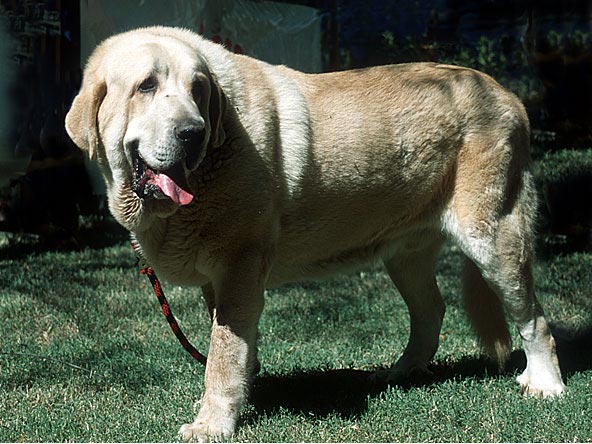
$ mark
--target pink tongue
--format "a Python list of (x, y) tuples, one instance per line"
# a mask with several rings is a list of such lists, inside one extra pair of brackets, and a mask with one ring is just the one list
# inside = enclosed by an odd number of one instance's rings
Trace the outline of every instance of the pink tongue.
[(179, 205), (187, 205), (193, 200), (194, 196), (190, 193), (186, 191), (179, 186), (169, 177), (163, 173), (153, 175), (148, 182), (153, 184), (159, 187), (165, 195), (169, 197), (172, 201)]

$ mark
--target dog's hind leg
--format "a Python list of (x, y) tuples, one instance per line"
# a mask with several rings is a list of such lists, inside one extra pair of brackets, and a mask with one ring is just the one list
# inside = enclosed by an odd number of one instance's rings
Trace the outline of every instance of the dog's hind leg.
[(418, 250), (401, 254), (385, 262), (388, 273), (404, 300), (409, 310), (410, 322), (410, 336), (404, 352), (393, 369), (396, 374), (426, 373), (428, 364), (438, 349), (440, 331), (445, 310), (443, 301), (435, 279), (435, 264), (441, 244), (441, 239), (435, 239), (428, 245)]
[[(487, 286), (499, 297), (510, 318), (517, 325), (527, 359), (527, 368), (517, 379), (524, 393), (545, 397), (559, 395), (564, 391), (553, 338), (549, 329), (542, 309), (535, 296), (531, 266), (534, 260), (534, 220), (536, 212), (536, 196), (532, 175), (527, 169), (528, 157), (525, 150), (502, 142), (486, 150), (468, 146), (466, 155), (473, 156), (471, 162), (459, 165), (453, 198), (443, 217), (444, 227), (478, 269)], [(473, 322), (490, 321), (487, 311), (493, 307), (497, 320), (494, 324), (503, 326), (499, 309), (488, 294), (485, 300), (490, 299), (483, 307), (484, 312), (476, 315), (477, 306), (471, 307)], [(508, 342), (507, 333), (503, 331), (497, 333), (502, 342)], [(488, 340), (494, 348), (496, 340), (494, 336)], [(477, 281), (483, 291), (487, 288)], [(470, 271), (474, 279), (476, 270)], [(508, 355), (505, 350), (501, 355)]]

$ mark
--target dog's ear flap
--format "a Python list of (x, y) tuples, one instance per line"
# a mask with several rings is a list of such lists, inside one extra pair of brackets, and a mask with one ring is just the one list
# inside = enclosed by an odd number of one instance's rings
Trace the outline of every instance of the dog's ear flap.
[(226, 109), (226, 98), (217, 81), (210, 76), (210, 101), (208, 109), (211, 130), (210, 143), (215, 148), (221, 146), (224, 142), (226, 135), (223, 126), (223, 119)]
[(100, 82), (98, 83), (90, 82), (88, 84), (84, 84), (78, 94), (75, 98), (69, 111), (66, 116), (65, 123), (66, 131), (75, 144), (81, 149), (88, 152), (90, 158), (95, 160), (99, 142), (98, 127), (98, 115), (99, 109), (107, 91), (106, 82)]

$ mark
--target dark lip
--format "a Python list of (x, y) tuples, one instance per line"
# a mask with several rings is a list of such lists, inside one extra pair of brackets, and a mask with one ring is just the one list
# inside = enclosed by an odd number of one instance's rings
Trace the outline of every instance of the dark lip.
[(166, 197), (160, 188), (155, 185), (147, 183), (149, 176), (146, 172), (150, 170), (154, 174), (164, 173), (169, 177), (181, 188), (188, 192), (191, 192), (182, 162), (179, 162), (172, 167), (166, 170), (158, 170), (150, 167), (140, 155), (137, 147), (133, 147), (132, 151), (133, 171), (133, 190), (137, 196), (143, 199), (151, 197), (161, 199)]
[(141, 190), (141, 182), (147, 167), (146, 163), (141, 159), (136, 149), (132, 149), (132, 157), (133, 183), (133, 191), (140, 197), (142, 197), (140, 190)]
[(133, 190), (138, 197), (143, 199), (151, 197), (160, 198), (165, 197), (159, 188), (151, 184), (147, 184), (148, 177), (146, 173), (149, 168), (148, 164), (142, 159), (137, 149), (132, 149), (133, 169)]

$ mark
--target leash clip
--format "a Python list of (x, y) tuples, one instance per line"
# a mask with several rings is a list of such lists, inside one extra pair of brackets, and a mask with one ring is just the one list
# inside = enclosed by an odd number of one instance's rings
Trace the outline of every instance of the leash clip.
[(149, 267), (148, 263), (142, 252), (141, 247), (139, 243), (132, 234), (130, 241), (131, 246), (134, 251), (136, 255), (137, 262), (137, 266), (141, 274), (146, 274), (147, 270)]

